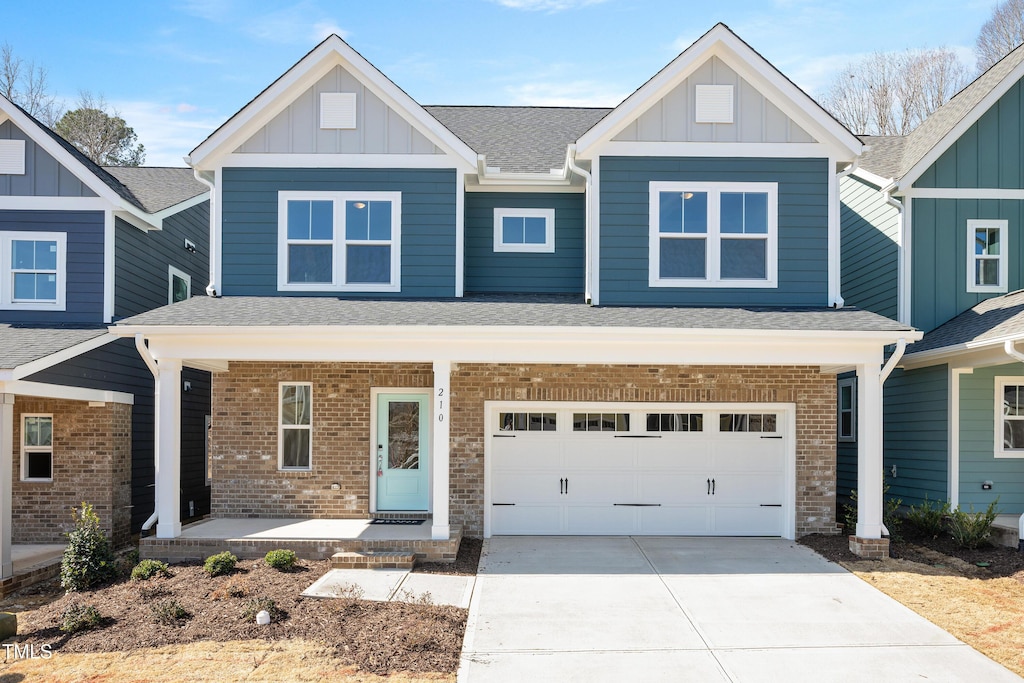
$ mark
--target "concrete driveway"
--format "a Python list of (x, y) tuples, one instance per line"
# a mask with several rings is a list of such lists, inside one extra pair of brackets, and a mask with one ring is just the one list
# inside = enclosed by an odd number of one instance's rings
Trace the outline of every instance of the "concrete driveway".
[(464, 683), (512, 681), (822, 681), (1018, 681), (1022, 679), (842, 569), (796, 543), (784, 540), (657, 537), (495, 537), (486, 542), (471, 606), (458, 681)]

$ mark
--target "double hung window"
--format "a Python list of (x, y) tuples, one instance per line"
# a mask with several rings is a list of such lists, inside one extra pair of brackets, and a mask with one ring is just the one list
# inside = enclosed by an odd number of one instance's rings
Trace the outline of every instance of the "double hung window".
[(31, 415), (27, 414), (22, 416), (21, 461), (21, 473), (23, 481), (53, 481), (53, 420), (52, 415)]
[(308, 383), (281, 383), (280, 388), (279, 433), (279, 468), (286, 470), (311, 470), (312, 422), (312, 385)]
[(967, 292), (1008, 292), (1007, 230), (1008, 220), (979, 220), (973, 219), (967, 221)]
[(48, 310), (65, 310), (66, 274), (66, 233), (12, 231), (0, 233), (0, 308), (7, 309)]
[(995, 444), (994, 453), (995, 457), (1024, 458), (1024, 377), (995, 377)]

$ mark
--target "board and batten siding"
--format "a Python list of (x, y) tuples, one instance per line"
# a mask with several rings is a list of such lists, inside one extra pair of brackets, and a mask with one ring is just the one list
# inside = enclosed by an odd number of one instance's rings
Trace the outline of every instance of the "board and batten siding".
[[(948, 374), (945, 364), (907, 371), (897, 368), (885, 382), (883, 403), (885, 410), (883, 430), (883, 469), (889, 497), (901, 498), (905, 506), (915, 505), (921, 502), (926, 494), (931, 501), (947, 500), (948, 462)], [(896, 466), (896, 477), (892, 476), (892, 466)]]
[[(392, 294), (372, 293), (366, 296), (395, 298), (412, 297), (450, 297), (455, 295), (455, 244), (456, 174), (454, 169), (298, 169), (228, 168), (223, 171), (222, 239), (224, 295), (283, 296), (289, 295), (312, 296), (339, 296), (339, 292), (279, 292), (277, 287), (278, 221), (278, 191), (397, 191), (402, 193), (401, 240), (401, 292)], [(343, 292), (344, 297), (363, 296), (356, 292)]]
[[(472, 193), (465, 194), (465, 288), (466, 292), (507, 293), (582, 293), (584, 289), (585, 217), (585, 196), (580, 193)], [(522, 208), (555, 209), (554, 231), (555, 249), (554, 253), (494, 252), (494, 208)]]
[[(828, 302), (828, 163), (822, 159), (751, 158), (601, 157), (600, 164), (600, 294), (602, 304), (825, 306)], [(736, 182), (778, 182), (778, 288), (649, 287), (648, 261), (649, 215), (649, 185), (651, 181)]]
[(841, 291), (846, 304), (867, 310), (895, 319), (898, 314), (898, 241), (899, 211), (888, 203), (878, 187), (853, 176), (846, 176), (840, 179), (841, 263)]
[[(972, 505), (976, 511), (983, 510), (998, 497), (998, 512), (1018, 515), (1024, 513), (1024, 458), (994, 458), (995, 440), (995, 377), (1010, 376), (1024, 377), (1024, 365), (1016, 363), (1000, 366), (979, 368), (960, 376), (960, 453), (959, 500), (962, 509), (969, 510)], [(993, 481), (993, 488), (988, 491), (981, 489), (984, 481)]]
[(21, 175), (0, 174), (0, 196), (50, 196), (73, 197), (93, 197), (98, 196), (71, 172), (9, 120), (0, 124), (0, 140), (25, 140), (25, 173)]
[[(119, 339), (25, 378), (27, 381), (123, 392), (133, 394), (132, 419), (132, 498), (131, 533), (138, 533), (143, 522), (154, 512), (154, 387), (153, 376), (140, 357), (132, 339)], [(181, 510), (183, 519), (188, 516), (190, 500), (194, 501), (197, 515), (209, 513), (209, 488), (205, 482), (205, 416), (210, 414), (210, 373), (185, 368), (182, 372), (182, 380), (191, 382), (191, 391), (182, 393), (181, 458)]]
[(912, 284), (911, 325), (927, 333), (984, 300), (1001, 293), (973, 293), (967, 291), (967, 221), (971, 219), (1004, 219), (1009, 221), (1006, 250), (1008, 261), (1008, 292), (1024, 289), (1024, 233), (1021, 226), (1023, 202), (1017, 200), (935, 199), (914, 198), (912, 206)]
[[(193, 295), (203, 295), (209, 280), (209, 202), (204, 202), (163, 219), (163, 230), (144, 232), (119, 219), (115, 220), (115, 291), (114, 314), (118, 318), (130, 316), (168, 304), (168, 266), (172, 265), (191, 276), (191, 290)], [(186, 238), (196, 245), (196, 253), (188, 252), (183, 246)]]
[(0, 321), (15, 323), (48, 324), (78, 324), (99, 323), (103, 322), (104, 216), (103, 211), (0, 211), (0, 231), (60, 232), (67, 234), (66, 279), (66, 311), (32, 311), (8, 310), (0, 311)]
[(915, 188), (992, 188), (1015, 189), (1024, 188), (1024, 134), (1022, 130), (1022, 111), (1024, 107), (1024, 92), (1021, 82), (1017, 82), (943, 153), (914, 183)]

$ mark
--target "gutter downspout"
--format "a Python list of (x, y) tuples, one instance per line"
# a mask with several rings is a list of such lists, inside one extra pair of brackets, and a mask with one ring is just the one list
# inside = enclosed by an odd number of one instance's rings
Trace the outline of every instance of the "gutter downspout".
[[(158, 380), (159, 371), (155, 360), (150, 353), (144, 341), (143, 334), (135, 334), (135, 342), (136, 348), (144, 362), (154, 376), (154, 383)], [(159, 494), (159, 488), (154, 480), (154, 511), (150, 517), (142, 524), (142, 531), (149, 531), (158, 520), (158, 512), (157, 497)], [(156, 446), (154, 443), (154, 458), (156, 458)]]
[[(215, 242), (214, 238), (216, 215), (215, 206), (216, 188), (212, 182), (202, 177), (199, 170), (193, 167), (193, 174), (195, 179), (209, 188), (210, 194), (210, 227), (209, 244), (210, 260), (209, 271), (211, 279), (206, 288), (206, 292), (208, 296), (217, 297), (218, 295), (214, 282), (213, 275), (215, 271), (215, 266), (214, 262), (217, 257), (215, 247), (214, 249)], [(191, 160), (188, 156), (184, 157), (185, 162), (191, 166)]]
[(591, 173), (577, 165), (575, 158), (577, 148), (575, 144), (569, 144), (567, 152), (567, 163), (569, 170), (583, 177), (585, 181), (585, 299), (588, 304), (592, 301), (592, 243), (591, 236), (592, 226), (591, 212), (592, 192), (592, 177)]
[(898, 259), (897, 266), (897, 320), (909, 325), (909, 316), (905, 316), (906, 296), (904, 289), (904, 285), (906, 277), (904, 273), (904, 262), (906, 258), (904, 246), (905, 242), (904, 235), (905, 206), (901, 201), (893, 197), (892, 193), (895, 188), (895, 182), (888, 187), (882, 189), (887, 204), (895, 208), (897, 212)]
[[(1012, 358), (1020, 362), (1024, 363), (1024, 354), (1017, 350), (1014, 341), (1009, 340), (1004, 343), (1004, 351)], [(1018, 550), (1024, 553), (1024, 514), (1022, 514), (1018, 521)]]
[[(903, 356), (907, 345), (906, 339), (900, 337), (897, 341), (895, 349), (888, 360), (881, 369), (879, 379), (879, 391), (884, 394), (884, 384)], [(882, 528), (884, 535), (892, 536), (883, 523)]]
[(834, 298), (828, 303), (831, 308), (839, 309), (844, 307), (845, 301), (841, 293), (842, 286), (841, 239), (841, 217), (840, 180), (854, 172), (859, 167), (859, 158), (857, 158), (843, 170), (835, 174), (832, 187), (835, 193), (832, 205), (834, 209), (830, 209), (830, 222), (833, 214), (835, 222), (834, 246), (830, 246), (830, 262), (834, 264), (835, 271), (834, 275), (835, 287)]

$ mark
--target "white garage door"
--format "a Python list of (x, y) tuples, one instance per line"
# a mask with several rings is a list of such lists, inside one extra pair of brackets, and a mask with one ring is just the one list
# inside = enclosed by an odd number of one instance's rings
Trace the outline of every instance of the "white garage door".
[(760, 405), (753, 409), (732, 407), (716, 410), (686, 407), (594, 411), (594, 407), (520, 410), (511, 405), (492, 410), (489, 454), (491, 534), (785, 535), (787, 439), (782, 411)]

